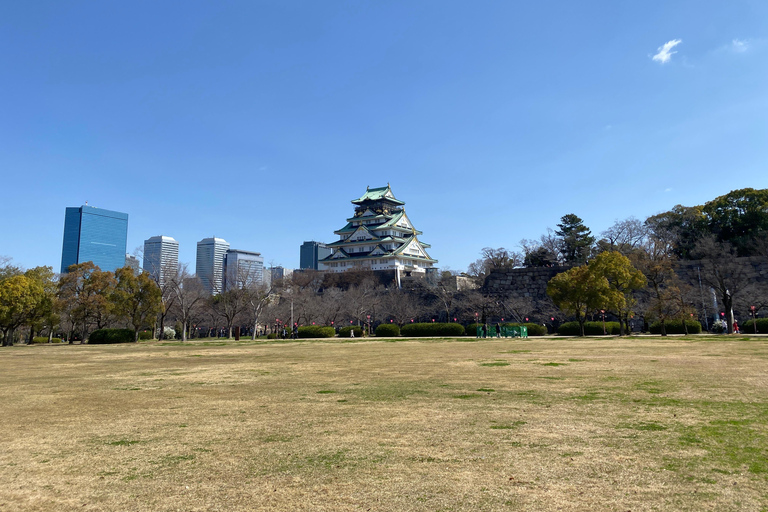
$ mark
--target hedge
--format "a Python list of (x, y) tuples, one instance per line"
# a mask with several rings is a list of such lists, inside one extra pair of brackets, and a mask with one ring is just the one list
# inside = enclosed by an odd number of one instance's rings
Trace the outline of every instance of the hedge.
[(383, 323), (377, 326), (375, 330), (375, 335), (378, 337), (395, 337), (400, 336), (400, 328), (398, 325), (391, 323), (387, 324)]
[(135, 335), (134, 331), (130, 329), (100, 329), (92, 332), (89, 337), (88, 344), (101, 344), (124, 343), (130, 343), (135, 341), (134, 339)]
[[(561, 324), (558, 329), (558, 334), (562, 335), (579, 336), (580, 334), (579, 322), (573, 321)], [(590, 336), (604, 335), (603, 322), (585, 322), (584, 327), (585, 335)], [(620, 334), (620, 326), (618, 322), (605, 322), (605, 332), (609, 335), (616, 335)]]
[[(679, 320), (669, 320), (665, 322), (665, 330), (667, 334), (685, 334), (685, 330), (681, 321)], [(698, 321), (692, 320), (686, 320), (686, 325), (690, 334), (699, 334), (701, 331), (701, 325)], [(661, 334), (661, 323), (657, 321), (648, 326), (651, 334)]]
[(338, 336), (342, 338), (351, 338), (350, 332), (354, 330), (354, 337), (362, 337), (363, 332), (361, 326), (346, 326), (339, 329)]
[(457, 323), (439, 323), (431, 322), (429, 323), (412, 323), (404, 325), (401, 329), (401, 336), (419, 337), (442, 336), (460, 336), (464, 335), (465, 331), (464, 327)]
[[(33, 337), (33, 341), (31, 341), (35, 344), (48, 343), (49, 341), (47, 336), (45, 337)], [(61, 338), (55, 337), (51, 338), (51, 343), (61, 343)]]
[(148, 331), (147, 330), (143, 331), (139, 331), (139, 340), (148, 340), (152, 339), (152, 331)]
[(298, 327), (298, 338), (330, 338), (335, 336), (335, 328), (328, 326), (309, 325), (307, 326), (302, 326)]
[(476, 323), (469, 323), (465, 328), (465, 334), (468, 336), (476, 336), (477, 334), (477, 330), (476, 330), (478, 326), (482, 327), (482, 324)]
[[(756, 318), (757, 332), (762, 334), (768, 333), (768, 318)], [(746, 334), (754, 333), (754, 320), (750, 319), (742, 325), (739, 326), (740, 332)]]

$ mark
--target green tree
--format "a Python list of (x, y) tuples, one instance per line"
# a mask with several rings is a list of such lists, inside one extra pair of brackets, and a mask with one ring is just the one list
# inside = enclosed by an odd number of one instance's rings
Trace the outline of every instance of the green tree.
[(687, 207), (677, 204), (672, 210), (649, 217), (645, 222), (650, 234), (660, 241), (671, 245), (676, 256), (681, 259), (691, 259), (691, 255), (697, 243), (707, 232), (707, 223), (701, 206)]
[(556, 275), (547, 283), (547, 293), (556, 306), (568, 314), (575, 315), (579, 324), (581, 336), (584, 336), (584, 323), (589, 313), (603, 307), (612, 300), (611, 290), (608, 280), (602, 275), (593, 271), (586, 264)]
[(15, 329), (29, 321), (44, 294), (42, 286), (33, 279), (23, 275), (16, 275), (0, 281), (0, 328), (3, 334), (3, 346), (13, 345), (13, 333)]
[(768, 235), (768, 189), (757, 190), (752, 188), (735, 190), (706, 203), (702, 209), (705, 218), (710, 232), (717, 237), (718, 242), (728, 242), (735, 247), (739, 256), (751, 256), (759, 253), (759, 247), (755, 242), (759, 240), (765, 240)]
[[(72, 331), (76, 331), (79, 326), (83, 341), (87, 338), (89, 328), (95, 324), (98, 329), (106, 327), (111, 317), (112, 311), (112, 305), (110, 298), (115, 286), (115, 278), (113, 273), (101, 271), (99, 267), (90, 261), (70, 266), (67, 273), (62, 275), (59, 280), (59, 286), (57, 308), (68, 321)], [(68, 336), (71, 342), (72, 332)]]
[(148, 325), (151, 319), (152, 323), (162, 307), (162, 294), (160, 289), (148, 273), (142, 273), (137, 276), (129, 266), (115, 270), (116, 286), (110, 298), (115, 312), (118, 316), (127, 320), (134, 329), (134, 338), (137, 342), (140, 329)]
[(617, 251), (609, 251), (598, 254), (589, 264), (590, 271), (599, 276), (604, 277), (607, 281), (611, 292), (605, 295), (606, 302), (605, 306), (619, 318), (620, 326), (620, 335), (625, 335), (625, 327), (629, 322), (629, 318), (636, 303), (634, 292), (645, 287), (647, 281), (642, 272), (634, 267), (628, 258)]
[(40, 285), (42, 293), (39, 300), (31, 314), (28, 322), (30, 327), (29, 338), (29, 342), (31, 343), (36, 331), (41, 328), (48, 328), (49, 334), (48, 333), (49, 340), (52, 338), (53, 328), (57, 325), (59, 320), (56, 308), (56, 294), (58, 290), (56, 279), (56, 275), (50, 266), (36, 267), (25, 272), (25, 276), (31, 279)]
[(590, 231), (583, 223), (582, 219), (574, 214), (567, 214), (562, 217), (555, 234), (558, 238), (558, 248), (566, 264), (580, 264), (585, 262), (589, 256), (595, 240)]

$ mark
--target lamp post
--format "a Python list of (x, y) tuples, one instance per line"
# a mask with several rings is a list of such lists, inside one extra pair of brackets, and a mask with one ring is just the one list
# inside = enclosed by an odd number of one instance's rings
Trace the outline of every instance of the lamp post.
[(753, 318), (753, 323), (754, 333), (757, 334), (756, 321), (756, 308), (754, 305), (750, 307), (750, 310), (752, 314)]
[(603, 309), (601, 309), (602, 318), (604, 334), (605, 335), (607, 334), (606, 330), (605, 321), (605, 310)]
[(370, 321), (371, 315), (367, 315), (368, 329), (368, 336), (370, 336), (371, 332), (371, 328)]

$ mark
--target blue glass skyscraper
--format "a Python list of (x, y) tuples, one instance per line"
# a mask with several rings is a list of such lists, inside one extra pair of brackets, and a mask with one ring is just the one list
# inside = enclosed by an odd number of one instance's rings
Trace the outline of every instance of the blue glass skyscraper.
[(80, 207), (66, 207), (61, 267), (61, 273), (66, 273), (70, 265), (91, 261), (103, 271), (113, 271), (125, 265), (127, 238), (128, 214), (107, 210), (85, 205)]

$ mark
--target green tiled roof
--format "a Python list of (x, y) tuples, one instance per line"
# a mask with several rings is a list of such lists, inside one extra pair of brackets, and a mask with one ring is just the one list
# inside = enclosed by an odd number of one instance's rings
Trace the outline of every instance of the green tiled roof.
[[(395, 199), (388, 184), (386, 187), (372, 188), (368, 187), (365, 194), (358, 199), (351, 202), (354, 204), (360, 204), (366, 201), (374, 201), (385, 200), (394, 204), (404, 205), (405, 203)], [(390, 197), (386, 197), (388, 193)]]

